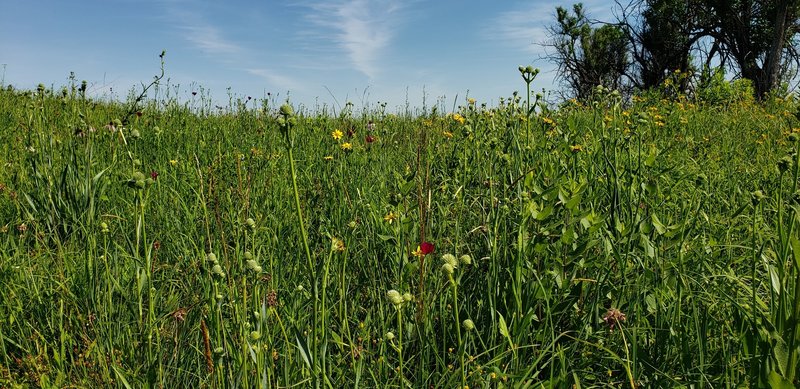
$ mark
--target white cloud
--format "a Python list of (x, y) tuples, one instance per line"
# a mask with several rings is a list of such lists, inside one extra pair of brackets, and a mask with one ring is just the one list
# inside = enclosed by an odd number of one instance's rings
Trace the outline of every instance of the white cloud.
[(209, 24), (185, 24), (179, 28), (185, 32), (184, 38), (201, 50), (210, 54), (232, 54), (242, 51), (241, 47), (223, 37), (219, 29)]
[(335, 2), (320, 2), (307, 5), (311, 11), (307, 16), (308, 20), (315, 25), (334, 33), (320, 36), (330, 41), (346, 53), (350, 62), (354, 68), (371, 79), (375, 79), (380, 73), (380, 57), (384, 48), (389, 45), (400, 24), (402, 16), (403, 3), (396, 0), (346, 0)]
[(297, 91), (302, 89), (300, 84), (292, 78), (277, 73), (269, 69), (261, 68), (244, 69), (248, 73), (263, 79), (273, 87), (282, 91)]

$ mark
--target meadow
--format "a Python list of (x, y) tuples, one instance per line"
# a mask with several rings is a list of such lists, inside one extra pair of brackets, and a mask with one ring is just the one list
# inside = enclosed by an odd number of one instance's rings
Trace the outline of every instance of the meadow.
[(24, 91), (3, 87), (0, 99), (0, 387), (331, 387), (502, 388), (687, 387), (796, 387), (800, 352), (800, 192), (798, 188), (798, 102), (790, 96), (758, 102), (741, 94), (685, 96), (668, 88), (623, 100), (618, 92), (597, 89), (592, 101), (547, 104), (530, 92), (535, 72), (520, 67), (522, 93), (514, 93), (493, 107), (466, 98), (451, 107), (441, 104), (411, 112), (389, 112), (384, 105), (304, 108), (271, 99), (232, 98), (227, 107), (215, 108), (202, 94), (184, 102), (163, 85), (153, 97), (116, 102), (87, 97), (80, 85)]

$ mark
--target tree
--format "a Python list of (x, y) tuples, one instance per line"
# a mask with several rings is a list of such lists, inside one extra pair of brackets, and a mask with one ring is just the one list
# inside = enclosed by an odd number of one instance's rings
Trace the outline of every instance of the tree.
[(754, 86), (756, 97), (761, 98), (778, 87), (785, 76), (784, 70), (788, 62), (799, 60), (794, 39), (800, 30), (799, 16), (800, 0), (705, 0), (707, 8), (713, 19), (710, 33), (724, 48), (723, 55), (729, 56), (736, 62), (742, 77), (751, 80)]
[(549, 28), (552, 41), (547, 45), (556, 51), (547, 57), (558, 65), (559, 77), (578, 100), (589, 98), (593, 87), (600, 85), (612, 89), (620, 89), (622, 85), (622, 78), (629, 64), (628, 55), (628, 41), (620, 26), (607, 24), (597, 28), (593, 27), (584, 12), (582, 4), (578, 3), (573, 6), (572, 13), (561, 7), (556, 8), (557, 23)]
[[(661, 85), (668, 76), (676, 70), (687, 73), (692, 67), (692, 51), (698, 41), (703, 35), (701, 7), (696, 6), (699, 0), (636, 0), (623, 7), (618, 3), (622, 16), (619, 21), (628, 38), (633, 61), (632, 71), (629, 76), (633, 84), (640, 89), (647, 89)], [(684, 90), (687, 85), (680, 85)]]

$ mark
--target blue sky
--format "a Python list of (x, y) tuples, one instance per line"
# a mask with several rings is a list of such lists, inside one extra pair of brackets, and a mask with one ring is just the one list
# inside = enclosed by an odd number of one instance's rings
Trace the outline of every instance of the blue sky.
[[(422, 107), (424, 94), (429, 106), (443, 98), (446, 107), (462, 103), (467, 95), (494, 105), (500, 97), (525, 88), (516, 66), (531, 65), (543, 69), (533, 88), (555, 90), (553, 65), (538, 58), (544, 53), (545, 27), (554, 21), (555, 6), (571, 6), (571, 1), (480, 1), (310, 0), (261, 2), (188, 0), (19, 1), (5, 0), (0, 15), (0, 70), (5, 84), (32, 89), (39, 83), (58, 86), (66, 85), (71, 70), (79, 80), (87, 80), (94, 96), (126, 96), (131, 87), (150, 81), (159, 70), (159, 53), (166, 49), (166, 75), (181, 101), (191, 100), (191, 90), (207, 94), (222, 106), (228, 103), (228, 90), (236, 96), (265, 97), (267, 91), (282, 100), (289, 94), (291, 102), (309, 107), (342, 104), (351, 100), (358, 108), (386, 102), (391, 112), (407, 103), (412, 107)], [(591, 18), (611, 20), (611, 1), (583, 1)]]

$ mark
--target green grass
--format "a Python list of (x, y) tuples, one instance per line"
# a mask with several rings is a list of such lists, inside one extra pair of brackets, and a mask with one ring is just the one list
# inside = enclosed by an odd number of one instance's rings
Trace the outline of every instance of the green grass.
[[(602, 92), (588, 105), (568, 102), (557, 109), (514, 95), (493, 109), (468, 101), (452, 115), (437, 110), (397, 115), (378, 109), (281, 110), (274, 101), (235, 100), (221, 112), (167, 98), (144, 101), (125, 126), (113, 122), (125, 117), (132, 105), (93, 100), (66, 89), (62, 92), (43, 89), (27, 92), (2, 90), (0, 99), (0, 387), (88, 387), (561, 387), (792, 387), (798, 384), (800, 293), (798, 206), (797, 103), (790, 99), (709, 105), (683, 98), (664, 100), (649, 94), (623, 105), (614, 94)], [(423, 242), (434, 243), (435, 251), (423, 256), (413, 254)]]

